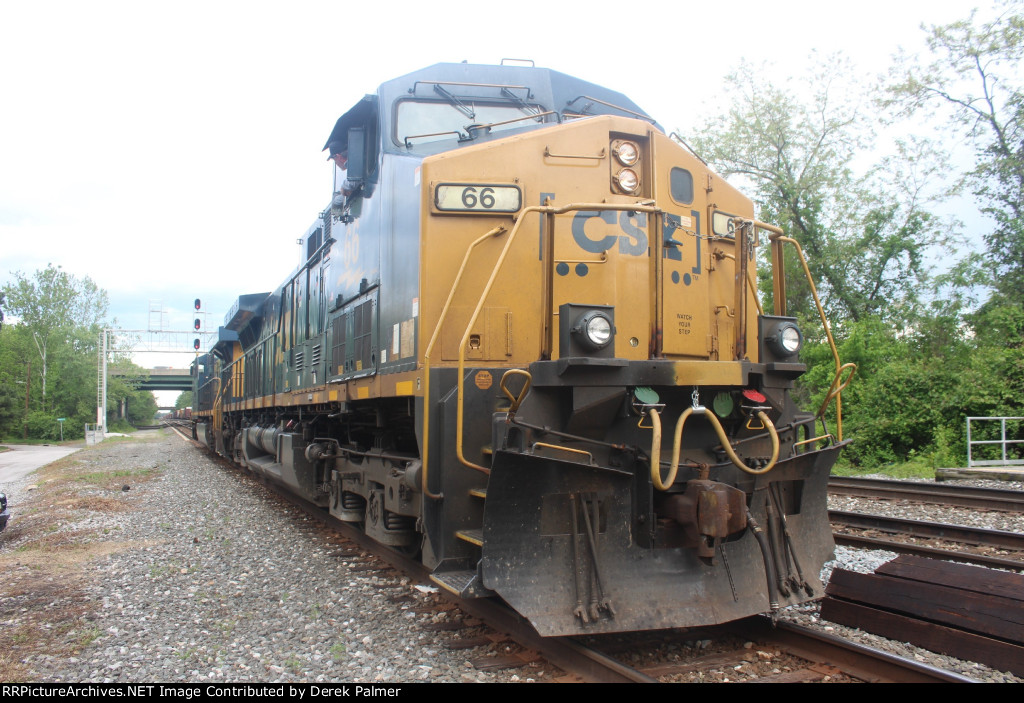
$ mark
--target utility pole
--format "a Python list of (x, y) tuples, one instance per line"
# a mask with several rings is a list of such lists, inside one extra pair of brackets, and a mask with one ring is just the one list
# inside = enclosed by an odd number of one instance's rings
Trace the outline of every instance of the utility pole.
[(101, 332), (101, 363), (102, 385), (98, 422), (100, 431), (105, 438), (107, 427), (107, 350), (108, 330), (104, 328)]
[(27, 439), (27, 425), (29, 405), (29, 397), (31, 374), (31, 357), (28, 362), (26, 377), (25, 413), (23, 427), (23, 439)]

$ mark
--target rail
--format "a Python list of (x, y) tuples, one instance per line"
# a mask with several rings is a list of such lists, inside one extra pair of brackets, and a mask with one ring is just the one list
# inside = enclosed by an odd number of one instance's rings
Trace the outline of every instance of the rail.
[[(856, 364), (841, 362), (836, 344), (801, 246), (796, 240), (786, 236), (781, 228), (755, 220), (754, 226), (769, 232), (769, 239), (771, 243), (775, 315), (786, 316), (784, 249), (783, 244), (787, 243), (792, 244), (797, 253), (823, 326), (835, 363), (835, 374), (816, 417), (822, 420), (829, 404), (834, 400), (836, 408), (836, 436), (839, 441), (843, 441), (842, 424), (842, 408), (841, 393), (849, 384), (856, 372)], [(849, 372), (844, 378), (843, 373)]]
[[(1024, 465), (1024, 459), (1007, 459), (1007, 445), (1024, 445), (1024, 439), (1006, 439), (1006, 421), (1024, 421), (1024, 417), (996, 416), (992, 417), (967, 417), (967, 439), (968, 469), (977, 466), (1001, 466)], [(972, 440), (971, 421), (1000, 421), (1000, 439), (994, 440)], [(1001, 458), (993, 460), (977, 460), (973, 458), (972, 449), (978, 445), (999, 445), (1001, 449)]]

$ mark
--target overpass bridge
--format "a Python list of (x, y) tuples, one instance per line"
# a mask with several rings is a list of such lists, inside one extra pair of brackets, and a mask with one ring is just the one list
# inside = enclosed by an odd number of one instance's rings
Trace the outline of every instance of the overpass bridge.
[[(189, 369), (155, 368), (156, 369), (146, 369), (149, 377), (141, 381), (138, 387), (143, 390), (154, 391), (187, 391), (192, 390), (192, 379)], [(108, 372), (113, 376), (121, 376), (125, 374), (111, 367)]]

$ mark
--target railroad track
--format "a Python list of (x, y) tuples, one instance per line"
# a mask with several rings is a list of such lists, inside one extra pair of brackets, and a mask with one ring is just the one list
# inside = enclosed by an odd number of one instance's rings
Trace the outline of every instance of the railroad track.
[(852, 477), (830, 477), (828, 486), (829, 494), (837, 495), (881, 498), (987, 510), (995, 510), (1018, 513), (1024, 513), (1024, 492), (1011, 490), (942, 485), (929, 483)]
[[(834, 530), (836, 544), (867, 549), (875, 549), (940, 559), (951, 559), (995, 568), (1024, 569), (1024, 535), (1018, 533), (876, 515), (829, 510), (829, 520), (834, 527), (853, 528), (854, 532)], [(956, 546), (950, 549), (918, 543), (915, 539), (936, 540), (955, 545), (970, 545), (976, 547), (981, 551), (973, 551)], [(864, 531), (885, 533), (901, 537), (894, 539), (864, 534)]]
[[(765, 618), (754, 618), (722, 628), (651, 634), (663, 644), (674, 640), (730, 636), (738, 642), (733, 651), (719, 652), (711, 660), (701, 656), (690, 662), (657, 662), (657, 645), (653, 644), (649, 662), (643, 666), (633, 666), (623, 661), (622, 653), (601, 648), (608, 638), (543, 638), (520, 616), (495, 599), (462, 600), (440, 590), (439, 596), (495, 632), (452, 639), (451, 648), (466, 648), (490, 644), (508, 639), (518, 644), (521, 650), (502, 657), (481, 658), (479, 667), (520, 667), (539, 658), (570, 674), (569, 679), (593, 683), (649, 683), (687, 679), (695, 675), (703, 681), (701, 670), (722, 666), (721, 661), (732, 661), (734, 667), (751, 658), (751, 652), (743, 647), (748, 640), (762, 642), (804, 662), (788, 666), (785, 672), (745, 680), (814, 681), (830, 676), (835, 680), (850, 679), (885, 682), (970, 681), (962, 676), (933, 669), (908, 660), (786, 623), (773, 627)], [(351, 545), (346, 554), (360, 554), (361, 569), (392, 570), (429, 585), (427, 571), (420, 563), (379, 545), (357, 529), (275, 487), (254, 474), (239, 472), (268, 487), (277, 495), (342, 535)], [(224, 457), (212, 457), (201, 444), (173, 425), (168, 426), (182, 438), (235, 472), (240, 468)], [(637, 646), (631, 646), (627, 652), (635, 655)]]
[[(962, 561), (995, 568), (1024, 569), (1024, 535), (1012, 532), (864, 513), (832, 510), (829, 514), (837, 544), (859, 548), (883, 550), (932, 558)], [(941, 485), (931, 483), (845, 477), (831, 477), (829, 484), (830, 494), (859, 498), (881, 499), (901, 503), (919, 503), (1015, 514), (1024, 513), (1024, 492), (1013, 490)]]

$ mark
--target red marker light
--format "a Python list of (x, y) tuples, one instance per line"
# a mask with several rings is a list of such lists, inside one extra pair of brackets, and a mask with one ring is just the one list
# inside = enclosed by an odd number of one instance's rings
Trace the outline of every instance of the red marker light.
[(766, 402), (766, 397), (761, 393), (751, 389), (747, 389), (742, 392), (743, 397), (752, 402), (762, 404)]

